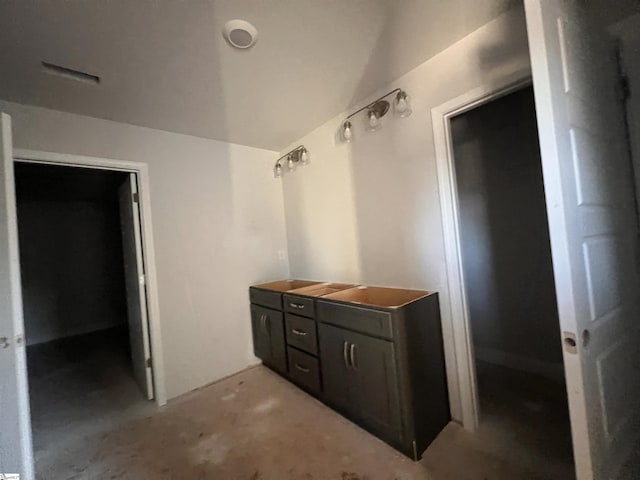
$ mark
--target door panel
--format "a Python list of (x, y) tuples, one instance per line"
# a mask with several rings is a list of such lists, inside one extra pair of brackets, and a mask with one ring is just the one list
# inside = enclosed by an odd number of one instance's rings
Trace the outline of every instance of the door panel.
[(351, 332), (319, 322), (318, 327), (320, 358), (322, 369), (322, 379), (324, 394), (328, 402), (354, 415), (357, 414), (357, 408), (353, 404), (351, 396), (354, 379), (348, 361), (350, 333)]
[(577, 350), (565, 349), (564, 354), (577, 475), (579, 480), (640, 478), (639, 463), (630, 459), (638, 445), (640, 429), (640, 329), (638, 301), (639, 293), (638, 219), (635, 204), (634, 178), (624, 122), (625, 114), (618, 75), (615, 44), (588, 9), (589, 2), (575, 0), (525, 0), (547, 207), (561, 330), (577, 337)]
[(134, 201), (134, 196), (138, 197), (136, 175), (132, 173), (127, 178), (119, 190), (120, 215), (123, 246), (123, 252), (129, 332), (133, 371), (136, 381), (149, 400), (153, 398), (153, 385), (151, 365), (150, 361), (151, 357), (148, 324), (145, 279), (141, 235), (140, 219), (137, 201)]
[(0, 473), (20, 473), (23, 479), (30, 480), (34, 478), (25, 344), (17, 226), (11, 133), (11, 121), (8, 115), (0, 113), (0, 262)]
[(356, 333), (351, 333), (347, 339), (350, 343), (349, 350), (350, 359), (353, 367), (354, 387), (353, 400), (359, 415), (365, 424), (378, 431), (397, 438), (401, 432), (400, 413), (400, 406), (396, 367), (393, 343)]

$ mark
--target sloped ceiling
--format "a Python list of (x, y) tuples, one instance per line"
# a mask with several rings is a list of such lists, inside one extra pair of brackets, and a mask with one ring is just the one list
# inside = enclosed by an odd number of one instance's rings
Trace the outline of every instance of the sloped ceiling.
[[(19, 102), (132, 124), (270, 149), (278, 150), (422, 62), (520, 2), (515, 0), (45, 0), (2, 0), (0, 6), (0, 98)], [(223, 24), (234, 17), (249, 20), (259, 29), (259, 42), (247, 51), (232, 49), (220, 36)], [(42, 70), (42, 60), (101, 76), (100, 84), (92, 85), (54, 76)]]

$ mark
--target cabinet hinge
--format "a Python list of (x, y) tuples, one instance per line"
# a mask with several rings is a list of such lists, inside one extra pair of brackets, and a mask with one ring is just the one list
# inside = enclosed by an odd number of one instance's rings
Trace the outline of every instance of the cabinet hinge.
[(134, 203), (138, 203), (139, 201), (139, 196), (137, 192), (133, 193), (133, 201)]
[(146, 367), (148, 368), (152, 368), (152, 360), (151, 358), (147, 358), (146, 361)]

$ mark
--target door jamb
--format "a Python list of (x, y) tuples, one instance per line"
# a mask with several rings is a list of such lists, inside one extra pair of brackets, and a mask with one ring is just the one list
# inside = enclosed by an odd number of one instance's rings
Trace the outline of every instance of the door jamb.
[(476, 371), (471, 328), (462, 264), (459, 219), (459, 209), (450, 121), (455, 116), (461, 114), (532, 84), (531, 70), (528, 68), (505, 76), (497, 81), (481, 86), (431, 109), (432, 119), (444, 243), (446, 272), (450, 317), (442, 319), (453, 335), (444, 338), (455, 357), (455, 366), (447, 368), (447, 374), (452, 378), (456, 379), (457, 391), (450, 391), (450, 398), (458, 399), (461, 406), (462, 424), (467, 431), (476, 431), (479, 423), (479, 412)]
[(24, 149), (13, 149), (14, 162), (36, 163), (127, 172), (136, 174), (138, 178), (139, 201), (141, 222), (142, 245), (144, 253), (143, 258), (145, 273), (149, 331), (153, 365), (152, 370), (154, 390), (154, 400), (159, 407), (167, 403), (160, 320), (159, 303), (151, 213), (150, 194), (150, 181), (147, 163), (77, 155), (57, 153)]

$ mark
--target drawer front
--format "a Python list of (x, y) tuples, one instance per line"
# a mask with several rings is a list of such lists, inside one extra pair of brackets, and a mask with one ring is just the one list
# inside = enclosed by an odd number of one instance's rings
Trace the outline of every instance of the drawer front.
[(282, 310), (282, 297), (280, 293), (271, 291), (261, 290), (250, 286), (249, 292), (250, 296), (250, 302), (254, 304), (261, 305), (270, 308), (278, 310)]
[(376, 310), (346, 305), (320, 300), (317, 303), (317, 317), (319, 321), (382, 338), (389, 339), (393, 339), (392, 321), (390, 313)]
[(304, 386), (313, 392), (321, 393), (321, 386), (319, 364), (318, 359), (310, 355), (288, 346), (289, 376), (292, 381)]
[(314, 300), (311, 298), (285, 294), (283, 297), (284, 311), (292, 313), (299, 315), (313, 318), (315, 313)]
[(317, 355), (317, 340), (316, 323), (314, 320), (287, 313), (285, 314), (286, 334), (287, 344), (314, 355)]

